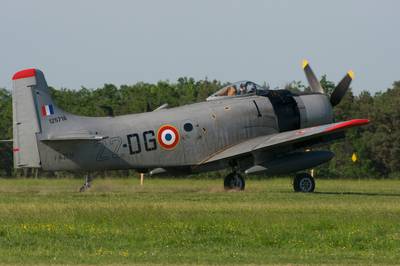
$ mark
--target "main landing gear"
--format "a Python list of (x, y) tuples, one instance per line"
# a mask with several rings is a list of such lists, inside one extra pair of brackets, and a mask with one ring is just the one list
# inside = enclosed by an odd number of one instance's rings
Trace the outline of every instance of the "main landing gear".
[[(315, 186), (315, 181), (313, 177), (308, 173), (302, 172), (304, 173), (297, 173), (293, 181), (293, 187), (295, 192), (299, 192), (308, 193), (314, 192)], [(236, 190), (240, 191), (245, 189), (245, 181), (242, 175), (235, 171), (226, 176), (224, 180), (224, 186), (225, 190)]]
[(93, 179), (93, 177), (89, 174), (91, 173), (89, 173), (85, 175), (85, 181), (81, 188), (80, 188), (79, 192), (84, 192), (90, 188), (91, 187), (91, 183)]
[(227, 190), (244, 190), (245, 188), (245, 181), (242, 175), (239, 173), (235, 171), (227, 175), (224, 180), (224, 189)]
[(303, 173), (297, 173), (293, 181), (293, 187), (295, 192), (300, 192), (307, 193), (314, 192), (315, 186), (315, 181), (313, 177), (308, 173), (303, 172)]

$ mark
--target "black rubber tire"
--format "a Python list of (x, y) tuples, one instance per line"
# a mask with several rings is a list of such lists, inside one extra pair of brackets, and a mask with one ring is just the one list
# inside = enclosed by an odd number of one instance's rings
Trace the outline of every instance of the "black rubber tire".
[(310, 174), (306, 173), (297, 173), (295, 177), (293, 183), (293, 187), (295, 192), (299, 192), (308, 193), (314, 192), (315, 188), (315, 181), (313, 177)]
[(227, 175), (224, 180), (224, 189), (227, 190), (244, 190), (245, 188), (245, 181), (243, 177), (243, 176), (238, 173), (231, 173)]

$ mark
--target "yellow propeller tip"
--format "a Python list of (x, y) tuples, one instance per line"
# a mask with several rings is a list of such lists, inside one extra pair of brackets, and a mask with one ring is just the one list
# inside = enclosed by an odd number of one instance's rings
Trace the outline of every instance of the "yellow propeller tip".
[(355, 75), (353, 71), (351, 70), (349, 70), (347, 74), (349, 75), (351, 79), (354, 79), (354, 75)]
[(305, 58), (302, 62), (302, 66), (303, 70), (308, 64), (308, 62)]

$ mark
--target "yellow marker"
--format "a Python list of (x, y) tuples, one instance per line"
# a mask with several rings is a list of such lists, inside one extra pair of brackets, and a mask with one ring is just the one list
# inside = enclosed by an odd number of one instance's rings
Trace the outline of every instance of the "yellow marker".
[(305, 58), (302, 62), (302, 66), (303, 70), (308, 64), (308, 62)]
[(351, 70), (350, 70), (346, 73), (351, 77), (349, 78), (354, 79), (354, 72)]
[(356, 162), (358, 158), (357, 157), (356, 153), (353, 153), (351, 159), (353, 162), (354, 164)]
[(140, 185), (143, 186), (144, 182), (144, 173), (140, 173)]

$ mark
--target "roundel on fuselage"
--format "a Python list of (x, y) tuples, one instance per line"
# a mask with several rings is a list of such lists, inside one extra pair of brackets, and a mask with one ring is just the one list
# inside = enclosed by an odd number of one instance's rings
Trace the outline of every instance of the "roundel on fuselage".
[(159, 144), (162, 148), (167, 150), (171, 150), (175, 148), (179, 142), (180, 138), (179, 132), (177, 128), (171, 125), (162, 125), (158, 130), (157, 135), (157, 139)]

